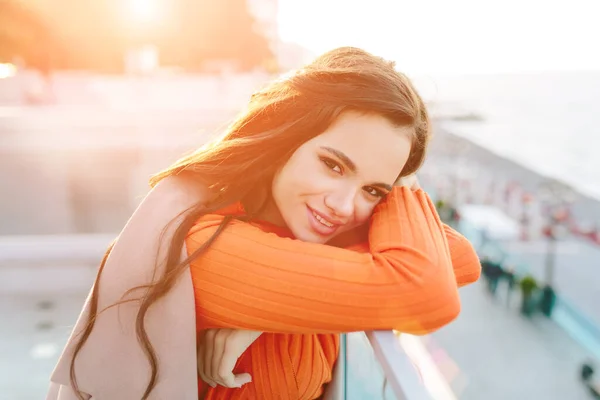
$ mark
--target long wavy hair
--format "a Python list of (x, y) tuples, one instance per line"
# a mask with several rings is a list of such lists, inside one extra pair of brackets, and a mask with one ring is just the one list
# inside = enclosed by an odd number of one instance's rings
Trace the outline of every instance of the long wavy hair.
[[(151, 284), (128, 291), (143, 289), (143, 295), (138, 300), (140, 305), (136, 321), (136, 334), (151, 368), (151, 374), (142, 400), (147, 398), (157, 383), (159, 371), (157, 356), (147, 334), (144, 321), (148, 309), (169, 291), (194, 258), (201, 254), (222, 231), (232, 217), (226, 217), (217, 231), (201, 248), (185, 260), (180, 259), (181, 250), (188, 232), (200, 216), (213, 212), (226, 205), (242, 201), (250, 219), (266, 204), (273, 178), (277, 171), (302, 144), (322, 133), (344, 112), (351, 111), (381, 115), (397, 126), (411, 126), (414, 131), (410, 155), (399, 177), (411, 175), (422, 165), (430, 135), (430, 121), (423, 101), (407, 77), (396, 71), (395, 64), (357, 48), (343, 47), (325, 53), (304, 67), (268, 84), (265, 88), (253, 94), (246, 108), (232, 123), (221, 136), (152, 177), (149, 184), (153, 187), (164, 178), (184, 173), (216, 194), (215, 200), (208, 204), (199, 203), (185, 211), (177, 220), (179, 224), (168, 248), (166, 264), (159, 272), (155, 265), (155, 279)], [(70, 370), (71, 385), (79, 395), (75, 372), (75, 359), (92, 331), (97, 312), (100, 275), (112, 248), (111, 244), (103, 258), (93, 288), (87, 324), (77, 340)]]

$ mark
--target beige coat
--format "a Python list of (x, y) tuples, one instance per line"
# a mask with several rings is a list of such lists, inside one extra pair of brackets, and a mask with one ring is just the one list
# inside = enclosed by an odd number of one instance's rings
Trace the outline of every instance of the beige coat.
[[(124, 228), (106, 263), (100, 282), (98, 311), (117, 302), (128, 289), (150, 282), (160, 242), (169, 243), (177, 223), (166, 231), (163, 242), (159, 240), (162, 229), (182, 211), (197, 202), (208, 199), (208, 193), (181, 178), (172, 177), (164, 180), (148, 194)], [(134, 302), (106, 310), (98, 318), (90, 336), (77, 357), (76, 372), (79, 388), (89, 400), (140, 400), (148, 383), (150, 368), (135, 335), (135, 323), (138, 307)], [(146, 319), (146, 329), (159, 361), (159, 380), (149, 399), (154, 400), (198, 400), (198, 382), (196, 357), (195, 304), (191, 275), (188, 270), (178, 281), (172, 290), (149, 310)], [(89, 308), (89, 296), (74, 329), (52, 374), (47, 400), (75, 400), (76, 396), (70, 385), (69, 370), (73, 352), (73, 337), (83, 328)], [(322, 398), (329, 400), (339, 399), (341, 395), (338, 386), (329, 384)], [(338, 382), (343, 382), (343, 368), (334, 368), (333, 377)], [(158, 252), (160, 260), (164, 256), (166, 245)], [(184, 247), (182, 257), (187, 255)]]
[[(159, 243), (160, 231), (182, 211), (199, 200), (208, 198), (206, 193), (185, 182), (183, 178), (167, 178), (154, 188), (138, 208), (122, 232), (105, 266), (100, 283), (98, 311), (119, 300), (127, 289), (150, 282)], [(76, 374), (80, 390), (86, 394), (85, 398), (97, 400), (133, 400), (141, 398), (149, 378), (149, 365), (136, 338), (135, 323), (138, 307), (136, 303), (129, 303), (102, 312), (86, 344), (77, 357)], [(146, 319), (146, 328), (159, 360), (159, 380), (149, 399), (197, 400), (198, 396), (194, 297), (190, 271), (181, 277), (172, 290), (149, 310)], [(73, 337), (83, 328), (89, 308), (89, 296), (72, 334), (52, 374), (47, 400), (76, 400), (74, 392), (70, 386), (69, 370), (73, 352)], [(175, 227), (166, 232), (164, 242), (170, 242)], [(159, 256), (164, 257), (166, 246), (160, 249)]]

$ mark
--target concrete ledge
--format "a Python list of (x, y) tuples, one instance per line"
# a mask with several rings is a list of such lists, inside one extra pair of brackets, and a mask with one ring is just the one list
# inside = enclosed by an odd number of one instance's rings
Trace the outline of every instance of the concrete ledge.
[(77, 234), (75, 235), (40, 235), (0, 236), (0, 269), (19, 265), (38, 266), (98, 265), (105, 250), (118, 234)]
[(56, 266), (31, 266), (21, 265), (12, 267), (6, 266), (0, 268), (0, 294), (20, 295), (59, 295), (87, 293), (91, 288), (97, 272), (97, 267), (86, 265), (73, 265), (64, 267)]
[(45, 294), (74, 294), (87, 293), (92, 285), (103, 254), (109, 244), (117, 235), (113, 234), (91, 234), (87, 235), (46, 235), (0, 236), (0, 294), (9, 294), (18, 295), (29, 294), (34, 295)]

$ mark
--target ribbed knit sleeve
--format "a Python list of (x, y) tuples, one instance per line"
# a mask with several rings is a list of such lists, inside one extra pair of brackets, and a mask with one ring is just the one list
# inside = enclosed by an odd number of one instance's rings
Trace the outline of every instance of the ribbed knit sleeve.
[[(457, 285), (462, 287), (475, 282), (479, 279), (481, 272), (481, 267), (480, 260), (476, 251), (468, 239), (448, 225), (443, 224), (444, 231), (450, 252), (452, 266), (454, 271)], [(365, 241), (346, 246), (349, 250), (366, 253), (370, 252), (369, 245), (366, 234), (359, 233), (357, 236), (365, 236)]]
[[(396, 187), (376, 209), (371, 219), (369, 234), (370, 254), (280, 237), (243, 222), (233, 220), (207, 250), (191, 264), (197, 308), (197, 322), (200, 329), (224, 327), (282, 333), (331, 333), (383, 329), (395, 329), (408, 333), (421, 334), (433, 331), (445, 325), (458, 315), (460, 308), (456, 279), (452, 268), (450, 253), (443, 226), (429, 197), (422, 190), (414, 191), (404, 187)], [(208, 215), (200, 219), (185, 242), (190, 255), (212, 236), (223, 217)]]
[(481, 272), (481, 267), (480, 260), (476, 251), (468, 239), (447, 225), (443, 225), (447, 241), (449, 245), (452, 263), (458, 286), (461, 287), (475, 282), (479, 279)]

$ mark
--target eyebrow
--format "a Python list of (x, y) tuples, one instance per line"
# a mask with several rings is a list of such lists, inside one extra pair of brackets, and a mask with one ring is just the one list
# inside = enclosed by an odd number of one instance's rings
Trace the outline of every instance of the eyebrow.
[[(321, 146), (321, 150), (322, 149), (334, 155), (342, 161), (348, 169), (354, 173), (357, 173), (358, 169), (356, 165), (346, 154), (339, 150), (329, 147), (325, 146)], [(376, 182), (368, 186), (374, 186), (383, 188), (389, 191), (392, 191), (392, 186), (388, 184), (380, 182)]]

